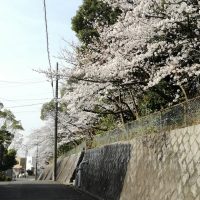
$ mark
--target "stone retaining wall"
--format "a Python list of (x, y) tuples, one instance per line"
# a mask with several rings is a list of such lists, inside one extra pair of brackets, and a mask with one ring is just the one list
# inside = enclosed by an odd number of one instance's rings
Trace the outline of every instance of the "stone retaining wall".
[(199, 125), (189, 127), (176, 130), (158, 135), (142, 137), (131, 141), (132, 148), (131, 157), (128, 168), (120, 200), (192, 200), (200, 200), (200, 125)]
[[(79, 154), (73, 154), (67, 157), (61, 157), (59, 158), (57, 164), (58, 162), (57, 171), (57, 181), (64, 184), (69, 184), (78, 164), (81, 153), (77, 153)], [(53, 167), (51, 163), (44, 171), (41, 175), (40, 174), (39, 180), (52, 180), (53, 178)]]
[(131, 144), (113, 144), (115, 145), (110, 145), (95, 149), (87, 151), (82, 162), (88, 163), (82, 166), (81, 173), (81, 189), (91, 193), (104, 199), (115, 199), (115, 200), (119, 199), (123, 186), (124, 179), (127, 172), (127, 167), (130, 157), (130, 152)]
[[(81, 164), (79, 164), (79, 179), (81, 176), (80, 189), (87, 191), (106, 200), (200, 200), (200, 125), (191, 126), (161, 133), (149, 134), (143, 135), (126, 142), (120, 142), (104, 146), (94, 149), (86, 151)], [(80, 154), (74, 154), (69, 157), (60, 159), (58, 178), (61, 183), (69, 183), (70, 177), (72, 177), (80, 158)], [(52, 174), (52, 170), (47, 168), (47, 173), (43, 175), (43, 179), (48, 179)]]
[(160, 134), (148, 135), (138, 137), (122, 144), (114, 144), (87, 151), (83, 160), (90, 162), (83, 168), (82, 175), (81, 189), (85, 190), (107, 200), (189, 200), (200, 200), (200, 125), (196, 125), (190, 127), (174, 130)]

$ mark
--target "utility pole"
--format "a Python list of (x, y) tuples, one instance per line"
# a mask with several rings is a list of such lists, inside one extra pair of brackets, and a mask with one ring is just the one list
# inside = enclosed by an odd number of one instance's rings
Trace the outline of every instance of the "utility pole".
[(25, 177), (27, 177), (27, 168), (26, 170), (27, 166), (27, 162), (28, 152), (28, 148), (25, 144), (25, 168), (24, 166), (25, 170)]
[(36, 160), (35, 173), (35, 180), (37, 180), (38, 176), (38, 142), (37, 140), (37, 145), (36, 156)]
[(55, 125), (54, 140), (54, 179), (52, 180), (56, 181), (57, 175), (57, 141), (58, 125), (58, 64), (57, 62), (56, 69), (56, 89), (55, 93), (56, 91), (55, 98)]

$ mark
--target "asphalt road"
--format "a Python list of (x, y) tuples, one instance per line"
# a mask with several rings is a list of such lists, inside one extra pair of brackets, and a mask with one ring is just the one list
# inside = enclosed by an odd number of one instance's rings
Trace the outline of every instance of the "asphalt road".
[(96, 199), (86, 194), (81, 192), (74, 189), (70, 186), (63, 185), (51, 183), (52, 182), (33, 182), (35, 181), (29, 182), (25, 182), (23, 181), (19, 182), (15, 181), (17, 182), (4, 183), (0, 183), (0, 200), (96, 200)]

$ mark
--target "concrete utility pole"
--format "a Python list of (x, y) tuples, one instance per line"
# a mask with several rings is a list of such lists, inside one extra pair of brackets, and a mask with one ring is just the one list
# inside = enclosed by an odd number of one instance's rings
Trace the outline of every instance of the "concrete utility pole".
[(52, 180), (56, 181), (57, 175), (57, 141), (58, 125), (58, 64), (57, 62), (56, 69), (56, 89), (55, 93), (56, 91), (55, 98), (55, 125), (54, 140), (54, 179)]
[(35, 180), (37, 180), (38, 176), (38, 142), (37, 140), (37, 144), (36, 155), (36, 160), (35, 173)]
[(25, 170), (25, 178), (27, 174), (27, 168), (26, 170), (27, 166), (27, 162), (28, 152), (28, 146), (24, 145), (25, 147), (25, 168), (24, 166)]

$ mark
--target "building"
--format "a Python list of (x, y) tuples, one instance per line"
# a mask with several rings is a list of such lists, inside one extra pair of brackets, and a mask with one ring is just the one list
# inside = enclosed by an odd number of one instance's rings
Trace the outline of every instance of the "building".
[(26, 171), (29, 170), (34, 172), (34, 171), (36, 164), (36, 158), (31, 156), (27, 156), (26, 163)]
[(17, 157), (16, 159), (18, 163), (18, 164), (13, 167), (13, 171), (14, 175), (18, 177), (20, 173), (21, 174), (25, 173), (26, 165), (26, 158)]

